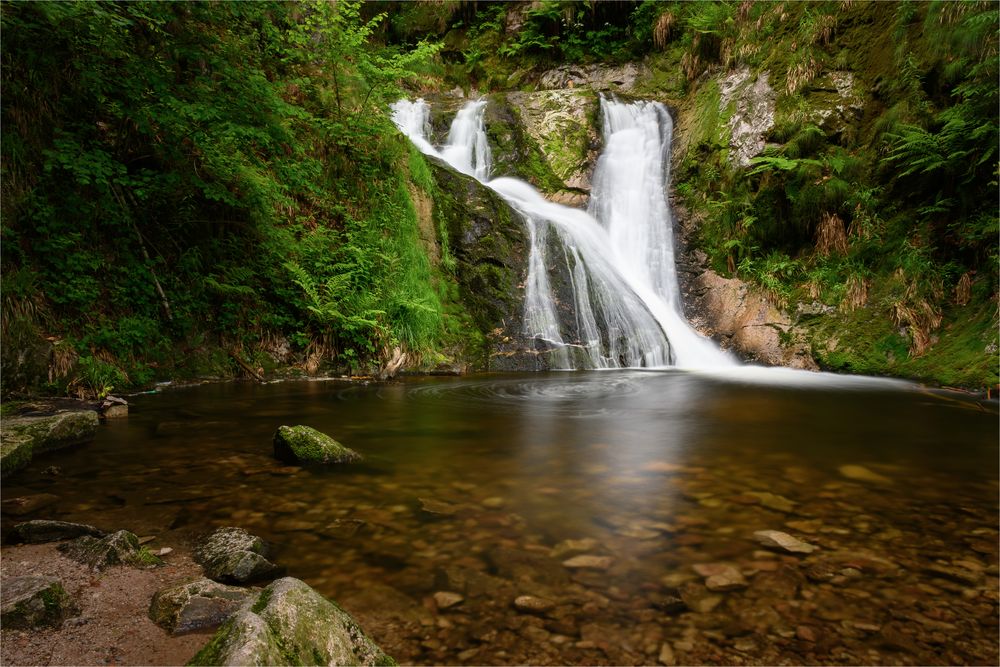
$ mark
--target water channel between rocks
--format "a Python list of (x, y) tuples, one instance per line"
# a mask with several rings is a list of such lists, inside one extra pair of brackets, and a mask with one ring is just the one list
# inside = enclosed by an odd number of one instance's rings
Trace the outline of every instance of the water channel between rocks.
[[(273, 543), (275, 560), (353, 613), (389, 653), (403, 663), (550, 664), (748, 663), (956, 664), (997, 663), (998, 418), (996, 406), (900, 383), (816, 381), (806, 385), (785, 385), (683, 372), (610, 371), (408, 379), (384, 386), (332, 381), (209, 385), (134, 397), (130, 417), (104, 425), (91, 445), (36, 460), (32, 467), (4, 484), (4, 497), (44, 491), (60, 499), (37, 515), (159, 535), (161, 543), (190, 543), (214, 526), (239, 525)], [(365, 465), (329, 470), (290, 468), (272, 459), (271, 436), (281, 424), (308, 424), (366, 455)], [(759, 530), (781, 530), (820, 548), (806, 556), (770, 551), (753, 540)], [(705, 588), (706, 577), (725, 570), (714, 563), (734, 566), (736, 581), (728, 592)], [(517, 608), (513, 601), (524, 594), (543, 599)]]

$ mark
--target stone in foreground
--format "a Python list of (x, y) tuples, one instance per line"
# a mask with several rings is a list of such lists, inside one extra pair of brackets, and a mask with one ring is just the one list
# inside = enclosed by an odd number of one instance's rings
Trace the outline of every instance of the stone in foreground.
[(65, 619), (80, 612), (78, 607), (66, 592), (59, 580), (53, 577), (24, 576), (7, 578), (2, 581), (3, 599), (0, 611), (0, 624), (5, 629), (25, 629), (44, 625), (59, 627)]
[(275, 458), (288, 463), (318, 463), (323, 464), (360, 462), (363, 458), (360, 454), (342, 445), (331, 437), (308, 426), (282, 426), (277, 429), (273, 439)]
[(121, 565), (139, 567), (162, 565), (162, 561), (139, 543), (139, 538), (134, 534), (125, 530), (121, 530), (100, 539), (87, 535), (59, 546), (58, 549), (71, 559), (101, 570), (110, 566)]
[(218, 626), (238, 610), (240, 605), (254, 592), (248, 589), (221, 584), (206, 578), (164, 589), (156, 593), (151, 602), (148, 614), (153, 621), (173, 634), (178, 634)]
[(214, 580), (225, 583), (242, 583), (261, 579), (277, 575), (280, 568), (266, 558), (267, 547), (263, 540), (238, 527), (224, 527), (216, 530), (195, 550), (194, 559), (204, 568), (206, 576)]
[(792, 553), (801, 553), (806, 554), (811, 553), (819, 548), (814, 545), (807, 543), (784, 532), (772, 530), (763, 530), (754, 532), (754, 538), (763, 546)]
[(32, 520), (15, 525), (14, 531), (19, 539), (27, 543), (41, 543), (65, 540), (86, 536), (101, 538), (105, 536), (105, 532), (91, 525), (52, 520)]
[(224, 624), (206, 646), (190, 661), (189, 665), (362, 665), (366, 666), (395, 665), (395, 661), (376, 645), (349, 614), (298, 579), (282, 578), (270, 584), (257, 596), (246, 600), (240, 610)]

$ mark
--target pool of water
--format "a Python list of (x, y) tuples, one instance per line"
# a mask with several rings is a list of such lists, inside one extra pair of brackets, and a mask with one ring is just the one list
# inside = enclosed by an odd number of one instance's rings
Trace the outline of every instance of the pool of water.
[[(405, 379), (388, 385), (332, 381), (205, 385), (134, 396), (129, 417), (101, 427), (93, 444), (42, 458), (4, 484), (3, 497), (44, 492), (60, 498), (38, 516), (82, 521), (189, 544), (214, 526), (239, 525), (271, 542), (275, 561), (348, 609), (399, 662), (442, 664), (648, 664), (658, 662), (733, 664), (997, 664), (998, 405), (903, 383), (743, 369), (721, 376), (682, 372), (616, 371)], [(367, 457), (363, 465), (332, 469), (292, 468), (273, 459), (271, 437), (281, 424), (307, 424), (328, 433)], [(818, 548), (808, 555), (765, 548), (753, 535), (758, 530), (780, 530)], [(722, 571), (736, 579), (724, 590), (705, 577)], [(542, 599), (528, 611), (523, 595)]]

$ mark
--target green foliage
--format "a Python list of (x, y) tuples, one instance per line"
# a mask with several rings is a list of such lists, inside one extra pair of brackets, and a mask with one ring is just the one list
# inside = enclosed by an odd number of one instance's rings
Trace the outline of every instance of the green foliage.
[[(362, 358), (379, 356), (387, 342), (432, 347), (441, 309), (432, 286), (432, 272), (413, 224), (399, 223), (410, 203), (399, 178), (406, 172), (406, 147), (385, 115), (384, 101), (398, 96), (400, 83), (420, 81), (415, 72), (440, 49), (431, 43), (389, 49), (372, 44), (383, 17), (362, 19), (359, 2), (307, 3), (54, 2), (5, 4), (0, 9), (3, 29), (2, 172), (4, 183), (3, 276), (36, 286), (4, 306), (41, 312), (48, 333), (73, 338), (83, 361), (83, 383), (92, 388), (145, 382), (191, 355), (185, 341), (253, 349), (284, 335), (303, 349), (316, 339), (340, 341)], [(357, 307), (345, 311), (331, 295), (339, 275), (349, 275)], [(318, 291), (314, 300), (284, 265), (295, 261)], [(106, 364), (125, 371), (108, 381)], [(390, 293), (373, 288), (383, 282), (396, 286)], [(426, 170), (413, 178), (430, 182)]]

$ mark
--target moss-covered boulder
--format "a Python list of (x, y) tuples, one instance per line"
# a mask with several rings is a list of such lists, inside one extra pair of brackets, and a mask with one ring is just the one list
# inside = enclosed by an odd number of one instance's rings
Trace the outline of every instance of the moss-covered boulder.
[(249, 589), (225, 585), (206, 578), (170, 587), (157, 592), (152, 599), (148, 613), (151, 620), (173, 634), (178, 634), (218, 626), (238, 610), (244, 600), (256, 591)]
[(149, 567), (163, 564), (161, 560), (140, 544), (137, 535), (125, 530), (120, 530), (100, 539), (90, 536), (84, 536), (58, 547), (67, 557), (99, 570), (118, 565), (137, 567)]
[(272, 583), (257, 596), (246, 601), (241, 609), (223, 625), (209, 643), (190, 661), (189, 665), (396, 665), (395, 661), (378, 647), (349, 614), (298, 579), (284, 578)]
[(300, 426), (280, 426), (273, 436), (274, 455), (277, 459), (289, 463), (308, 463), (331, 464), (360, 462), (363, 457), (353, 450), (344, 446), (329, 436), (311, 427), (299, 425)]
[(79, 609), (57, 578), (37, 576), (9, 577), (2, 580), (3, 598), (0, 607), (0, 623), (4, 629), (24, 629), (44, 625), (58, 627), (67, 618), (79, 613)]
[(28, 543), (41, 543), (65, 540), (88, 536), (99, 538), (106, 536), (105, 532), (91, 525), (51, 520), (32, 520), (17, 524), (14, 528), (14, 536), (21, 541)]
[(225, 583), (242, 583), (278, 575), (280, 568), (266, 558), (268, 551), (266, 543), (259, 537), (250, 534), (242, 528), (234, 527), (225, 527), (214, 530), (194, 552), (194, 558), (203, 568), (207, 577)]
[(27, 466), (34, 456), (46, 452), (87, 442), (93, 439), (99, 422), (97, 412), (89, 410), (61, 412), (52, 416), (34, 417), (17, 417), (5, 419), (0, 427), (0, 476), (5, 477)]

